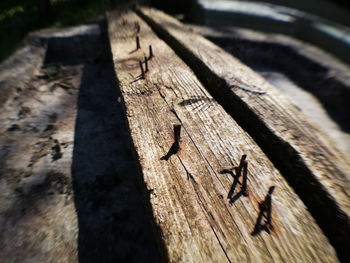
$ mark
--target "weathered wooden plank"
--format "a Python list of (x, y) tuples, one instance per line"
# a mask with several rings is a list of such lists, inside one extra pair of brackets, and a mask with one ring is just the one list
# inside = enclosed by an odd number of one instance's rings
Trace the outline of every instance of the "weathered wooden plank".
[[(350, 107), (347, 106), (350, 99), (350, 67), (342, 63), (330, 54), (314, 46), (280, 34), (268, 34), (240, 28), (232, 27), (221, 28), (196, 25), (191, 25), (189, 28), (194, 32), (203, 36), (246, 63), (256, 71), (261, 72), (261, 75), (270, 83), (275, 86), (297, 106), (303, 113), (312, 118), (314, 123), (334, 141), (335, 146), (350, 156), (350, 133), (345, 132), (350, 129)], [(269, 74), (259, 69), (259, 64), (268, 69), (276, 72), (281, 78), (286, 77), (285, 81), (277, 80)], [(293, 80), (288, 85), (288, 79)]]
[(349, 156), (344, 156), (333, 146), (331, 141), (300, 111), (274, 87), (267, 83), (264, 79), (231, 55), (204, 38), (189, 31), (178, 21), (155, 9), (141, 8), (139, 13), (154, 29), (191, 67), (216, 99), (254, 139), (278, 168), (305, 203), (344, 261), (349, 258), (349, 250), (345, 248), (350, 242), (350, 207)]
[[(186, 64), (161, 40), (152, 31), (149, 26), (132, 12), (114, 12), (107, 14), (109, 35), (115, 68), (130, 130), (145, 184), (147, 188), (153, 214), (166, 251), (166, 259), (172, 262), (322, 262), (336, 262), (337, 258), (334, 250), (301, 201), (278, 171), (252, 139), (223, 109), (209, 94)], [(219, 172), (228, 166), (237, 165), (243, 152), (248, 155), (249, 165), (248, 180), (249, 196), (245, 197), (240, 192), (241, 185), (233, 189), (233, 177), (229, 174)], [(263, 200), (271, 185), (277, 186), (273, 196), (272, 224), (271, 235), (264, 231), (259, 231), (256, 223), (260, 210), (258, 202)], [(180, 152), (168, 154), (174, 141), (173, 124), (182, 124)], [(150, 44), (155, 56), (148, 61), (149, 70), (142, 79), (139, 63), (147, 56)], [(140, 48), (136, 49), (136, 35), (140, 41)], [(226, 200), (231, 189), (232, 197)]]

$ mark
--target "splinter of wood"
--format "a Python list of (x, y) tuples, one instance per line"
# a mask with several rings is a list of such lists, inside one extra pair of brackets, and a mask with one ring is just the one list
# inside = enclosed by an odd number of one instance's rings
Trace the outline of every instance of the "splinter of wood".
[(242, 184), (241, 191), (244, 196), (248, 196), (247, 185), (247, 178), (248, 166), (248, 162), (244, 160), (243, 163), (243, 179)]
[(149, 46), (149, 58), (150, 60), (153, 56), (152, 46), (150, 44)]
[(148, 72), (148, 60), (146, 56), (144, 58), (145, 68), (145, 72)]
[(144, 79), (145, 78), (145, 74), (142, 64), (142, 63), (139, 59), (139, 64), (141, 72), (141, 78)]
[(136, 50), (140, 49), (140, 43), (139, 38), (140, 37), (136, 36)]

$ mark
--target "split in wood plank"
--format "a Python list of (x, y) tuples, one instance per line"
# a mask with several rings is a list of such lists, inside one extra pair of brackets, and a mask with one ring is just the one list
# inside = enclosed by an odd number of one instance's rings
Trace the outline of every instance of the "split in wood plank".
[[(309, 262), (337, 262), (336, 253), (301, 201), (278, 171), (251, 138), (223, 109), (209, 94), (186, 64), (161, 40), (156, 36), (147, 24), (132, 12), (120, 13), (107, 13), (109, 35), (116, 73), (124, 103), (129, 127), (146, 187), (148, 191), (153, 214), (166, 250), (166, 259), (172, 262)], [(243, 196), (238, 189), (233, 189), (233, 197), (228, 200), (225, 198), (235, 182), (230, 174), (220, 174), (224, 167), (237, 165), (242, 155), (246, 153), (249, 166), (247, 172), (249, 196)], [(269, 234), (261, 229), (256, 232), (259, 214), (264, 202), (260, 206), (271, 186), (277, 186), (273, 194), (271, 221), (274, 230)], [(149, 71), (145, 75), (144, 79), (140, 78), (139, 62), (148, 54), (149, 45), (152, 45), (153, 56), (148, 62)], [(140, 38), (140, 49), (133, 53), (136, 32), (132, 25), (136, 20), (142, 29), (137, 33)], [(174, 132), (174, 125), (181, 125), (181, 136), (178, 127)], [(167, 157), (172, 147), (177, 148)]]
[(157, 10), (146, 8), (142, 8), (137, 11), (152, 27), (181, 57), (194, 71), (215, 98), (255, 140), (282, 173), (307, 206), (344, 261), (350, 258), (350, 250), (346, 248), (350, 242), (350, 174), (349, 158), (334, 148), (330, 139), (325, 135), (279, 91), (260, 76), (231, 55), (204, 38), (188, 30), (179, 22), (173, 18)]

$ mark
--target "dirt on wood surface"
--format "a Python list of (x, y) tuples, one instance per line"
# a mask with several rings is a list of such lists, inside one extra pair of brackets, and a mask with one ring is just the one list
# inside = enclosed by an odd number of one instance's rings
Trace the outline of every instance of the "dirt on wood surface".
[(158, 255), (149, 218), (140, 192), (139, 182), (131, 153), (125, 119), (118, 97), (118, 90), (105, 29), (105, 24), (85, 26), (54, 32), (49, 31), (41, 32), (31, 37), (22, 50), (1, 65), (0, 83), (8, 86), (1, 102), (0, 126), (0, 262), (158, 262)]

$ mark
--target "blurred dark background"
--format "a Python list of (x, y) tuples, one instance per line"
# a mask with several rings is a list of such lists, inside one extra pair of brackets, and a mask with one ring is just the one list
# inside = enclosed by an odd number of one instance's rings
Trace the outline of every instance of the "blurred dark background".
[[(172, 14), (183, 14), (186, 21), (191, 22), (191, 17), (196, 8), (194, 4), (197, 0), (178, 0), (174, 1), (154, 0), (90, 0), (1, 0), (0, 5), (0, 61), (2, 61), (12, 53), (18, 44), (28, 32), (43, 28), (52, 27), (57, 28), (84, 23), (93, 22), (97, 17), (102, 17), (105, 11), (119, 7), (139, 3), (156, 7)], [(350, 11), (350, 1), (346, 0), (265, 0), (263, 2), (267, 2), (286, 6), (298, 9), (331, 19), (346, 23), (350, 19), (350, 15), (347, 19), (344, 15), (339, 15), (344, 9)], [(333, 6), (333, 10), (339, 10), (339, 12), (329, 12), (329, 6)]]
[(91, 22), (106, 11), (131, 2), (127, 0), (0, 0), (0, 61), (4, 60), (7, 56), (11, 54), (18, 44), (28, 32), (38, 29), (52, 27), (57, 28), (74, 25), (81, 23)]

